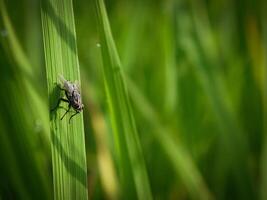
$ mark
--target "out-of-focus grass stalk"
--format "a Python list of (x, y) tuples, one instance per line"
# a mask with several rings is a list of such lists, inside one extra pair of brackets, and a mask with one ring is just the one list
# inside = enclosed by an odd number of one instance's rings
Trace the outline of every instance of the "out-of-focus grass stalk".
[[(217, 137), (221, 144), (217, 146), (218, 153), (213, 171), (216, 172), (217, 182), (223, 183), (227, 183), (228, 177), (225, 175), (233, 173), (233, 179), (237, 181), (235, 186), (242, 197), (253, 198), (252, 187), (249, 185), (250, 177), (246, 175), (250, 172), (247, 156), (249, 152), (249, 141), (247, 135), (243, 133), (247, 131), (241, 126), (236, 109), (228, 92), (229, 88), (226, 87), (226, 82), (223, 71), (223, 67), (221, 64), (219, 47), (215, 37), (215, 32), (211, 25), (209, 18), (207, 5), (202, 1), (195, 1), (191, 0), (192, 18), (192, 23), (194, 26), (196, 40), (195, 44), (186, 46), (185, 50), (187, 56), (194, 67), (197, 77), (201, 84), (205, 92), (215, 117), (219, 132)], [(218, 191), (219, 191), (220, 195), (225, 195), (224, 190)], [(235, 81), (237, 82), (242, 79), (236, 79)]]
[(6, 166), (1, 165), (1, 173), (5, 173), (9, 175), (11, 175), (10, 179), (13, 183), (15, 185), (13, 185), (17, 190), (18, 193), (22, 200), (23, 199), (29, 199), (29, 195), (25, 186), (22, 179), (21, 175), (19, 174), (19, 170), (18, 168), (19, 166), (16, 159), (16, 156), (12, 150), (12, 144), (10, 144), (9, 139), (7, 136), (8, 132), (7, 130), (6, 132), (3, 122), (0, 115), (0, 132), (1, 130), (0, 138), (1, 142), (0, 149), (0, 155), (2, 159), (5, 158), (5, 160)]
[(108, 198), (109, 199), (114, 199), (114, 200), (118, 198), (118, 186), (117, 181), (118, 181), (116, 177), (112, 159), (110, 152), (108, 148), (108, 143), (106, 140), (106, 127), (104, 118), (101, 114), (101, 113), (95, 110), (92, 114), (92, 120), (95, 136), (95, 137), (97, 144), (97, 149), (98, 155), (97, 153), (98, 164), (100, 172), (101, 178), (101, 182)]
[(260, 199), (264, 200), (267, 199), (267, 189), (266, 191), (267, 185), (267, 30), (266, 19), (267, 15), (266, 12), (267, 6), (267, 2), (265, 1), (264, 0), (261, 11), (261, 17), (262, 33), (263, 57), (262, 55), (263, 60), (262, 61), (263, 65), (262, 92), (263, 112), (263, 144), (262, 151), (260, 168), (261, 180), (260, 195)]
[(145, 164), (139, 139), (136, 128), (135, 121), (131, 108), (131, 106), (121, 70), (121, 64), (113, 39), (108, 19), (103, 0), (95, 0), (98, 22), (97, 20), (100, 36), (100, 41), (103, 63), (103, 72), (107, 98), (111, 117), (114, 141), (115, 153), (115, 160), (118, 168), (120, 181), (120, 185), (122, 188), (123, 194), (123, 198), (133, 197), (137, 194), (138, 199), (145, 199), (147, 200), (152, 198)]
[(246, 29), (245, 34), (246, 32), (246, 42), (248, 46), (249, 56), (250, 54), (251, 60), (251, 65), (254, 77), (255, 82), (256, 82), (259, 89), (259, 90), (263, 91), (264, 68), (264, 43), (262, 40), (261, 36), (260, 29), (257, 23), (256, 17), (250, 16), (248, 17), (247, 18)]
[[(58, 76), (63, 75), (67, 80), (80, 82), (80, 76), (76, 42), (76, 35), (75, 31), (73, 7), (71, 0), (67, 0), (63, 1), (59, 0), (41, 0), (41, 10), (43, 37), (45, 57), (47, 80), (50, 110), (55, 107), (60, 96), (63, 95), (57, 85), (59, 83)], [(58, 109), (50, 114), (52, 156), (54, 189), (54, 199), (87, 199), (87, 174), (84, 133), (83, 114), (81, 113), (75, 116), (69, 123), (69, 119), (72, 113), (67, 114), (63, 120), (60, 120), (61, 116), (66, 112), (62, 109)], [(65, 103), (61, 103), (62, 107)]]
[(127, 23), (127, 28), (124, 34), (124, 35), (128, 35), (127, 36), (122, 47), (121, 54), (121, 60), (124, 70), (127, 71), (134, 69), (134, 62), (137, 58), (138, 54), (137, 49), (139, 48), (139, 44), (140, 43), (136, 42), (141, 40), (142, 33), (141, 29), (142, 31), (144, 27), (144, 20), (142, 20), (147, 18), (147, 13), (142, 3), (142, 1), (138, 2), (136, 1), (134, 5), (134, 12), (128, 24)]
[(95, 138), (97, 151), (97, 158), (98, 166), (100, 174), (101, 183), (105, 192), (106, 197), (109, 199), (114, 199), (114, 200), (118, 199), (119, 188), (118, 185), (118, 180), (113, 161), (111, 153), (108, 147), (108, 137), (106, 123), (104, 117), (99, 108), (95, 97), (97, 96), (95, 92), (93, 87), (91, 87), (89, 81), (88, 82), (84, 76), (83, 81), (87, 86), (87, 90), (83, 92), (84, 98), (84, 103), (86, 108), (88, 108), (92, 122), (93, 128), (93, 133)]
[(8, 40), (9, 40), (10, 46), (8, 46), (12, 49), (12, 53), (16, 53), (15, 54), (14, 58), (18, 64), (19, 67), (24, 71), (26, 75), (30, 76), (31, 78), (34, 77), (33, 71), (31, 68), (31, 66), (23, 50), (20, 45), (10, 21), (5, 4), (3, 0), (0, 0), (0, 8), (2, 17), (5, 28), (5, 32)]
[[(4, 131), (1, 131), (1, 146), (5, 149), (1, 149), (1, 158), (5, 157), (5, 163), (1, 164), (5, 171), (3, 172), (6, 177), (7, 181), (14, 189), (18, 191), (15, 195), (19, 198), (45, 199), (50, 198), (49, 177), (47, 177), (46, 164), (42, 158), (46, 152), (40, 145), (40, 138), (48, 139), (42, 133), (47, 133), (47, 137), (49, 130), (47, 112), (45, 102), (40, 98), (34, 77), (34, 72), (30, 63), (24, 53), (13, 28), (5, 5), (3, 0), (0, 0), (1, 27), (5, 28), (1, 32), (0, 48), (1, 54), (0, 58), (1, 66), (1, 85), (5, 90), (5, 98), (1, 97), (1, 121), (6, 122), (1, 125)], [(41, 143), (46, 147), (46, 142)], [(39, 112), (35, 112), (38, 108)]]
[(38, 87), (36, 87), (38, 80), (35, 78), (34, 71), (33, 67), (29, 61), (18, 40), (14, 30), (7, 12), (6, 7), (3, 0), (0, 0), (0, 8), (2, 16), (3, 22), (7, 36), (6, 36), (8, 43), (8, 47), (6, 47), (12, 55), (17, 64), (16, 66), (20, 72), (24, 75), (21, 78), (25, 84), (25, 85), (27, 89), (26, 91), (31, 98), (32, 100), (33, 107), (38, 108), (39, 108), (39, 113), (33, 112), (34, 118), (38, 123), (41, 122), (41, 126), (45, 133), (46, 133), (46, 137), (48, 138), (49, 129), (48, 120), (47, 116), (46, 103), (41, 97), (39, 94)]
[(165, 87), (165, 102), (164, 108), (165, 106), (165, 112), (170, 115), (173, 115), (176, 109), (176, 105), (178, 104), (177, 99), (178, 99), (177, 90), (177, 69), (175, 53), (175, 46), (176, 48), (175, 41), (175, 20), (174, 21), (175, 17), (175, 1), (168, 1), (165, 6), (166, 6), (166, 11), (165, 9), (163, 14), (161, 26), (162, 34), (162, 44), (164, 51), (164, 57), (165, 79), (166, 80)]
[(8, 53), (12, 55), (9, 51), (3, 48), (4, 44), (8, 41), (4, 39), (0, 44), (0, 66), (1, 64), (0, 74), (1, 86), (5, 88), (5, 92), (1, 94), (0, 103), (1, 104), (0, 111), (1, 129), (0, 136), (1, 138), (0, 143), (0, 156), (5, 162), (1, 162), (1, 173), (3, 173), (1, 180), (7, 185), (16, 191), (15, 196), (22, 199), (46, 199), (50, 198), (51, 191), (49, 189), (49, 180), (46, 163), (42, 162), (41, 158), (46, 152), (40, 145), (39, 135), (44, 132), (41, 130), (36, 128), (33, 120), (34, 112), (37, 109), (34, 103), (30, 104), (29, 102), (34, 101), (25, 81), (25, 74), (22, 73), (14, 60), (13, 56), (7, 57)]
[(186, 151), (181, 143), (177, 142), (171, 135), (172, 135), (168, 129), (161, 124), (160, 118), (151, 106), (149, 102), (145, 99), (144, 95), (140, 92), (134, 83), (128, 78), (127, 83), (130, 89), (130, 93), (136, 108), (138, 108), (140, 113), (149, 125), (154, 128), (154, 136), (161, 146), (166, 153), (178, 177), (181, 177), (182, 182), (186, 187), (191, 197), (198, 199), (212, 199), (211, 194), (206, 185), (201, 175), (190, 156)]

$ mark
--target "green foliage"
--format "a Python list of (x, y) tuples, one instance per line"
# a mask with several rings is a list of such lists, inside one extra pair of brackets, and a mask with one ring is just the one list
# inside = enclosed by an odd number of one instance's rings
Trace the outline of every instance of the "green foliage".
[[(59, 99), (62, 95), (60, 89), (57, 85), (60, 83), (58, 78), (61, 74), (68, 80), (73, 82), (76, 80), (80, 81), (79, 67), (76, 43), (76, 36), (75, 31), (73, 9), (71, 0), (62, 2), (60, 1), (55, 1), (43, 0), (41, 7), (42, 25), (45, 57), (48, 91), (50, 108), (52, 109), (56, 106)], [(60, 120), (61, 116), (65, 113), (65, 110), (59, 108), (55, 111), (52, 111), (50, 115), (51, 131), (52, 161), (53, 170), (54, 198), (57, 199), (87, 199), (87, 172), (85, 150), (83, 115), (81, 114), (75, 116), (72, 121), (69, 121), (70, 113), (62, 120)]]
[[(1, 188), (4, 198), (33, 199), (47, 199), (51, 198), (51, 180), (46, 169), (48, 166), (46, 154), (49, 152), (49, 148), (45, 142), (48, 141), (48, 121), (45, 103), (38, 94), (37, 80), (33, 77), (34, 71), (16, 37), (4, 2), (0, 0), (1, 22), (1, 26), (7, 35), (1, 38), (0, 51), (0, 60), (1, 66), (0, 73), (1, 83), (3, 90), (0, 101), (1, 102), (0, 133), (1, 146), (0, 151), (0, 155), (3, 160), (0, 170), (1, 182)], [(38, 114), (34, 110), (39, 110)]]
[[(122, 74), (120, 61), (111, 32), (103, 0), (96, 0), (96, 10), (98, 19), (97, 23), (99, 28), (100, 36), (100, 46), (102, 55), (104, 82), (112, 125), (115, 156), (115, 160), (117, 163), (120, 180), (120, 185), (122, 188), (123, 198), (127, 198), (128, 195), (132, 198), (136, 195), (134, 190), (136, 190), (138, 199), (150, 199), (152, 198), (148, 179), (145, 165), (140, 143), (132, 110), (124, 80)], [(134, 181), (134, 184), (131, 182)]]
[[(266, 2), (257, 0), (234, 1), (224, 0), (205, 1), (183, 0), (146, 0), (142, 1), (106, 0), (79, 1), (61, 0), (0, 0), (0, 110), (0, 199), (53, 199), (113, 199), (266, 199), (267, 172), (266, 101), (266, 51), (267, 45)], [(69, 80), (81, 82), (84, 107), (84, 111), (68, 122), (70, 115), (60, 120), (65, 111), (59, 108), (54, 112), (49, 112), (57, 103), (59, 97), (64, 95), (57, 86), (59, 73)]]

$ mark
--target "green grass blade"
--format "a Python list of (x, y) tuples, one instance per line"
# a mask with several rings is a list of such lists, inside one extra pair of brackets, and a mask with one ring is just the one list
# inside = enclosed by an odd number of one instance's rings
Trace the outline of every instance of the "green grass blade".
[(266, 51), (267, 43), (267, 27), (266, 22), (264, 19), (266, 19), (267, 15), (265, 11), (267, 7), (267, 3), (265, 1), (262, 7), (261, 11), (262, 18), (263, 34), (264, 35), (263, 40), (263, 49), (264, 53), (263, 60), (263, 76), (262, 87), (263, 111), (263, 143), (261, 159), (260, 168), (261, 172), (260, 199), (263, 200), (267, 198), (267, 193), (266, 189), (267, 185), (267, 103), (266, 105), (267, 99), (267, 50)]
[(44, 139), (47, 139), (49, 131), (49, 125), (46, 108), (46, 102), (41, 98), (39, 90), (40, 90), (38, 78), (34, 75), (36, 71), (35, 72), (32, 65), (25, 54), (21, 45), (16, 35), (3, 0), (0, 0), (0, 11), (3, 22), (3, 25), (8, 34), (7, 40), (3, 40), (3, 44), (4, 44), (7, 50), (12, 57), (16, 64), (16, 70), (18, 70), (22, 73), (21, 80), (25, 83), (27, 95), (31, 98), (32, 104), (34, 108), (39, 108), (39, 113), (33, 113), (35, 119), (41, 122), (42, 129), (44, 129), (46, 134)]
[(143, 156), (134, 118), (132, 112), (127, 91), (125, 85), (125, 83), (122, 76), (120, 60), (115, 46), (111, 32), (107, 15), (103, 0), (96, 0), (96, 9), (98, 17), (98, 23), (100, 35), (101, 50), (102, 54), (104, 78), (105, 85), (111, 117), (113, 132), (114, 135), (115, 157), (119, 171), (119, 175), (121, 187), (123, 187), (124, 197), (129, 196), (134, 197), (136, 189), (137, 197), (140, 199), (151, 199), (151, 192)]
[[(59, 82), (58, 75), (61, 74), (67, 79), (74, 82), (76, 80), (80, 81), (79, 66), (77, 53), (75, 27), (74, 22), (73, 6), (71, 0), (67, 0), (63, 2), (59, 0), (43, 0), (41, 6), (42, 25), (44, 46), (46, 68), (48, 89), (50, 108), (52, 108), (56, 105), (60, 95), (60, 91), (55, 84)], [(75, 116), (69, 124), (70, 112), (61, 122), (60, 117), (66, 112), (62, 109), (57, 109), (55, 112), (51, 113), (51, 135), (52, 157), (53, 170), (54, 190), (54, 195), (55, 199), (87, 199), (87, 171), (86, 162), (83, 117), (82, 113)]]
[(91, 84), (88, 79), (84, 76), (82, 76), (83, 83), (87, 85), (87, 90), (83, 91), (84, 105), (90, 112), (90, 116), (92, 123), (92, 134), (94, 135), (96, 146), (96, 154), (99, 172), (100, 180), (102, 186), (105, 193), (106, 198), (111, 200), (114, 199), (114, 200), (118, 199), (119, 188), (118, 187), (118, 180), (114, 165), (114, 161), (112, 158), (111, 152), (109, 148), (108, 135), (107, 126), (106, 128), (105, 118), (98, 104), (100, 100), (95, 89)]
[(0, 0), (0, 12), (1, 16), (0, 25), (7, 33), (5, 37), (1, 37), (0, 46), (0, 54), (1, 76), (0, 78), (2, 87), (6, 90), (0, 101), (1, 105), (1, 115), (0, 119), (1, 123), (1, 143), (0, 158), (6, 161), (1, 164), (3, 176), (1, 176), (7, 188), (10, 187), (16, 191), (13, 196), (23, 199), (46, 199), (51, 198), (50, 180), (48, 175), (46, 157), (47, 149), (47, 137), (49, 130), (47, 112), (45, 102), (41, 99), (36, 86), (37, 84), (36, 79), (33, 78), (34, 71), (30, 63), (24, 53), (14, 30), (5, 5), (4, 1)]
[(175, 141), (175, 138), (170, 134), (170, 130), (161, 123), (159, 115), (158, 115), (150, 104), (136, 86), (130, 79), (127, 79), (127, 84), (129, 85), (130, 91), (131, 96), (136, 107), (148, 124), (154, 128), (153, 135), (166, 153), (170, 162), (172, 165), (178, 177), (180, 177), (183, 183), (186, 187), (188, 191), (190, 196), (195, 199), (212, 199), (212, 196), (202, 176), (197, 167), (194, 163), (193, 160), (184, 147), (182, 143)]
[[(43, 160), (47, 152), (45, 148), (47, 144), (43, 140), (44, 131), (41, 126), (37, 128), (36, 123), (37, 121), (41, 121), (33, 112), (37, 110), (36, 103), (29, 89), (23, 73), (19, 70), (11, 55), (7, 60), (7, 52), (11, 53), (4, 48), (3, 47), (5, 42), (0, 42), (0, 63), (1, 67), (0, 74), (1, 86), (5, 88), (5, 92), (1, 94), (0, 102), (1, 106), (0, 111), (0, 124), (1, 128), (0, 135), (0, 158), (5, 161), (1, 163), (1, 179), (4, 183), (4, 191), (7, 192), (10, 187), (15, 191), (13, 196), (22, 199), (47, 199), (51, 198), (50, 182), (47, 169), (47, 164), (45, 159)], [(33, 103), (28, 103), (33, 101)]]

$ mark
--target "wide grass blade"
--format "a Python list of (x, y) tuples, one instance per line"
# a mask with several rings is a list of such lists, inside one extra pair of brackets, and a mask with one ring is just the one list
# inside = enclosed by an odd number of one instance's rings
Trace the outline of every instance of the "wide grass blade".
[(151, 192), (144, 160), (135, 122), (131, 108), (131, 106), (121, 71), (121, 64), (113, 39), (111, 32), (107, 15), (103, 0), (96, 0), (96, 7), (100, 37), (100, 41), (103, 63), (103, 72), (107, 98), (111, 117), (114, 141), (115, 155), (115, 159), (119, 172), (120, 184), (122, 188), (124, 198), (129, 197), (133, 198), (137, 195), (138, 199), (151, 199)]
[[(58, 76), (63, 75), (65, 79), (69, 80), (73, 82), (76, 80), (80, 81), (79, 66), (77, 53), (75, 27), (74, 22), (73, 6), (71, 0), (62, 1), (58, 0), (42, 0), (41, 5), (42, 26), (45, 58), (50, 109), (56, 106), (57, 102), (60, 97), (61, 92), (57, 85), (59, 83)], [(73, 117), (69, 124), (69, 119), (72, 113), (67, 114), (63, 121), (59, 118), (66, 112), (62, 109), (58, 109), (51, 113), (51, 135), (52, 157), (53, 170), (54, 190), (54, 195), (55, 199), (87, 199), (87, 174), (84, 132), (83, 117), (82, 113)]]

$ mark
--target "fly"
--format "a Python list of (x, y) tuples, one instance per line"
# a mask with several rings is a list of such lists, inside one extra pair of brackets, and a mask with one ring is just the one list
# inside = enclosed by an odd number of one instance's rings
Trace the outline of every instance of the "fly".
[(67, 98), (63, 98), (61, 97), (58, 101), (58, 102), (56, 106), (52, 111), (56, 110), (59, 106), (61, 102), (62, 101), (68, 103), (68, 108), (64, 114), (61, 118), (61, 121), (65, 116), (68, 112), (69, 112), (71, 108), (73, 108), (75, 112), (69, 119), (69, 124), (72, 118), (73, 117), (82, 111), (84, 106), (82, 103), (80, 91), (79, 86), (77, 82), (73, 83), (67, 80), (61, 75), (59, 75), (60, 83), (59, 85), (60, 89), (64, 91), (65, 93), (65, 97)]

